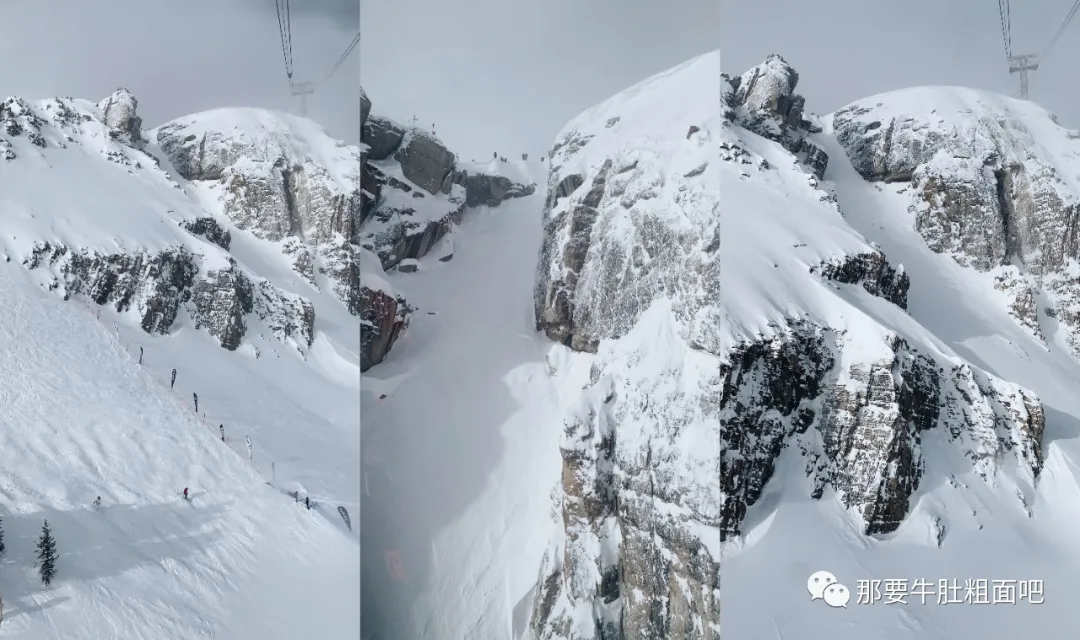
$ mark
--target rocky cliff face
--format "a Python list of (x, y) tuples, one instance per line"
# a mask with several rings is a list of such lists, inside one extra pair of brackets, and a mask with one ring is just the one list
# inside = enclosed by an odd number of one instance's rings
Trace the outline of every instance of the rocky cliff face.
[[(361, 91), (361, 127), (360, 200), (357, 219), (357, 242), (363, 250), (378, 256), (378, 263), (364, 263), (379, 274), (425, 256), (441, 243), (456, 224), (460, 223), (467, 208), (481, 206), (495, 207), (506, 200), (533, 194), (536, 186), (516, 182), (508, 178), (461, 167), (455, 155), (433, 135), (416, 127), (404, 126), (386, 117), (371, 113), (372, 101)], [(408, 322), (409, 304), (383, 282), (379, 287), (360, 287), (357, 306), (362, 319), (363, 371), (381, 362)], [(439, 257), (447, 259), (453, 254), (447, 249)]]
[[(220, 198), (223, 213), (236, 228), (253, 233), (256, 237), (279, 245), (282, 251), (291, 258), (296, 272), (316, 287), (324, 275), (332, 289), (353, 314), (359, 314), (358, 280), (350, 274), (357, 262), (361, 205), (359, 174), (359, 150), (330, 140), (306, 121), (252, 110), (231, 110), (227, 113), (212, 112), (167, 123), (155, 131), (155, 140), (180, 177), (214, 191)], [(240, 129), (235, 125), (237, 119), (248, 125)]]
[[(591, 372), (577, 407), (566, 416), (562, 442), (563, 474), (556, 505), (564, 534), (553, 542), (541, 570), (532, 626), (537, 639), (707, 639), (719, 637), (718, 491), (719, 361), (709, 350), (717, 312), (719, 207), (715, 147), (720, 126), (718, 102), (704, 88), (715, 85), (720, 60), (714, 54), (652, 79), (586, 112), (570, 123), (552, 148), (548, 196), (544, 216), (545, 234), (534, 295), (537, 327), (555, 341), (592, 356)], [(673, 95), (692, 105), (675, 117), (667, 117)], [(623, 144), (628, 140), (648, 140), (650, 144)]]
[[(859, 101), (838, 111), (832, 119), (836, 135), (856, 170), (867, 180), (905, 184), (916, 228), (932, 250), (951, 255), (958, 263), (994, 275), (998, 288), (1008, 296), (1015, 319), (1037, 337), (1047, 341), (1051, 324), (1060, 327), (1076, 355), (1080, 356), (1080, 297), (1077, 222), (1080, 212), (1080, 179), (1063, 169), (1080, 158), (1080, 134), (1061, 129), (1050, 115), (1032, 104), (964, 89), (930, 91), (914, 89)], [(1061, 141), (1052, 148), (1034, 143), (1036, 134)]]

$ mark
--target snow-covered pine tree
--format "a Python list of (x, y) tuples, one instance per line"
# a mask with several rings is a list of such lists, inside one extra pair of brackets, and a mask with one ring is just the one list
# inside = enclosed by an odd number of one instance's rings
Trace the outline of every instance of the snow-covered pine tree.
[(55, 563), (58, 556), (56, 550), (55, 543), (46, 519), (43, 525), (41, 535), (37, 544), (37, 556), (38, 560), (40, 577), (42, 581), (46, 586), (50, 585), (56, 571)]

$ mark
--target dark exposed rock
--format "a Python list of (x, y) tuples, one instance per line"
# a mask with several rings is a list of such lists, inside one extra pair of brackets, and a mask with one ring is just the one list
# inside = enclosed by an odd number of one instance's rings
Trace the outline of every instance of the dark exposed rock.
[(324, 166), (296, 148), (284, 132), (289, 125), (283, 120), (279, 129), (271, 122), (249, 134), (238, 136), (230, 130), (205, 130), (195, 121), (182, 120), (161, 127), (157, 133), (158, 144), (181, 176), (189, 180), (215, 180), (224, 188), (223, 212), (238, 229), (249, 231), (259, 238), (273, 242), (281, 242), (297, 271), (313, 285), (315, 256), (324, 256), (331, 264), (323, 271), (336, 280), (334, 289), (344, 304), (355, 314), (358, 310), (358, 279), (350, 276), (356, 270), (341, 262), (355, 255), (357, 249), (343, 249), (341, 245), (358, 244), (360, 222), (376, 206), (383, 183), (366, 162), (362, 173), (358, 162), (356, 175), (343, 177), (333, 173), (341, 169)]
[(848, 284), (861, 284), (865, 290), (872, 294), (883, 298), (904, 309), (907, 307), (907, 295), (911, 280), (902, 269), (894, 269), (880, 252), (845, 256), (842, 260), (823, 263), (819, 268), (821, 275), (825, 278)]
[(362, 163), (361, 168), (361, 194), (362, 200), (359, 225), (363, 225), (371, 216), (379, 204), (383, 186), (389, 182), (385, 174), (371, 163)]
[(360, 367), (362, 372), (383, 361), (392, 345), (407, 326), (412, 310), (402, 297), (392, 297), (384, 292), (363, 287), (360, 291), (361, 349)]
[(949, 255), (962, 265), (994, 274), (996, 287), (1010, 297), (1010, 309), (1019, 324), (1044, 341), (1036, 299), (1044, 297), (1052, 314), (1066, 319), (1058, 324), (1075, 355), (1080, 356), (1080, 324), (1073, 317), (1080, 290), (1071, 267), (1080, 257), (1080, 195), (1059, 176), (1055, 161), (1041, 153), (1016, 146), (1026, 134), (1027, 125), (1000, 108), (985, 106), (985, 113), (959, 110), (950, 104), (934, 109), (921, 100), (911, 113), (896, 113), (868, 100), (843, 108), (832, 117), (836, 136), (855, 169), (867, 180), (908, 183), (909, 207), (917, 230), (932, 250)]
[(517, 183), (503, 176), (473, 173), (466, 171), (454, 171), (451, 177), (452, 183), (462, 185), (466, 191), (466, 206), (471, 207), (485, 206), (494, 207), (509, 199), (532, 195), (535, 191), (535, 185), (525, 185)]
[(390, 210), (380, 210), (375, 216), (387, 215), (397, 220), (397, 222), (375, 237), (377, 244), (376, 251), (380, 258), (384, 269), (390, 269), (396, 266), (403, 260), (420, 258), (426, 255), (430, 249), (452, 229), (453, 225), (460, 223), (464, 208), (464, 202), (459, 207), (438, 220), (419, 222), (414, 222), (408, 212), (401, 212)]
[(373, 115), (368, 117), (366, 124), (362, 127), (361, 141), (370, 147), (367, 156), (369, 160), (383, 160), (390, 157), (398, 150), (405, 136), (405, 129), (389, 119), (379, 116)]
[(360, 92), (360, 126), (362, 130), (368, 119), (372, 107), (372, 103), (361, 85)]
[[(722, 399), (721, 442), (722, 537), (740, 535), (740, 524), (772, 475), (782, 447), (796, 445), (802, 453), (815, 486), (812, 497), (821, 498), (824, 487), (831, 484), (846, 505), (859, 511), (867, 535), (894, 532), (909, 511), (909, 498), (918, 487), (925, 467), (921, 451), (922, 434), (934, 428), (945, 427), (950, 441), (976, 463), (977, 470), (986, 476), (1004, 450), (1013, 452), (1032, 477), (1037, 477), (1042, 467), (1041, 442), (1044, 420), (1041, 402), (1030, 393), (960, 364), (946, 368), (897, 337), (890, 341), (892, 356), (881, 361), (856, 363), (838, 377), (836, 352), (843, 349), (842, 335), (797, 321), (776, 337), (738, 347), (721, 373), (725, 380)], [(812, 427), (820, 437), (802, 437)]]
[(201, 217), (196, 219), (182, 222), (182, 225), (188, 232), (201, 237), (225, 250), (229, 249), (231, 242), (231, 233), (226, 229), (222, 228), (220, 224), (212, 217)]
[(394, 158), (401, 166), (402, 172), (407, 179), (433, 195), (440, 192), (449, 193), (449, 188), (444, 189), (444, 184), (449, 184), (447, 180), (454, 168), (456, 158), (447, 148), (434, 138), (413, 128), (395, 153)]
[(182, 309), (186, 309), (197, 327), (207, 330), (225, 349), (236, 350), (247, 333), (246, 317), (252, 314), (266, 325), (275, 338), (284, 342), (293, 340), (301, 349), (311, 345), (314, 337), (314, 309), (311, 303), (297, 296), (279, 291), (264, 279), (254, 283), (235, 263), (224, 269), (208, 271), (200, 278), (201, 257), (182, 247), (164, 250), (156, 254), (138, 253), (101, 254), (70, 250), (66, 246), (38, 242), (23, 263), (29, 269), (50, 268), (57, 277), (53, 287), (63, 289), (64, 296), (83, 295), (100, 305), (111, 304), (119, 313), (135, 308), (140, 313), (142, 330), (152, 334), (168, 334)]
[[(457, 157), (433, 136), (414, 127), (406, 128), (386, 118), (369, 114), (362, 126), (362, 142), (371, 148), (361, 160), (357, 234), (358, 251), (372, 251), (380, 262), (371, 269), (413, 271), (417, 269), (416, 261), (429, 253), (460, 222), (467, 208), (483, 206), (494, 207), (509, 199), (533, 194), (536, 186), (519, 184), (503, 176), (485, 174), (457, 168)], [(354, 289), (350, 288), (349, 305), (367, 316), (364, 363), (367, 368), (381, 361), (399, 334), (409, 312), (405, 300), (380, 292), (361, 293), (358, 270)], [(437, 258), (443, 262), (453, 258), (453, 248), (451, 244)]]

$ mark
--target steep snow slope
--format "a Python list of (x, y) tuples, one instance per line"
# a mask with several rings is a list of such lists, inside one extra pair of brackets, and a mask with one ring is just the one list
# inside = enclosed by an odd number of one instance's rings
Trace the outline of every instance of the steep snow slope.
[[(67, 303), (37, 287), (16, 262), (0, 266), (0, 334), (5, 345), (0, 364), (2, 474), (0, 478), (6, 546), (4, 575), (0, 582), (5, 604), (4, 634), (32, 638), (297, 638), (309, 633), (328, 638), (357, 637), (357, 546), (332, 522), (299, 508), (271, 487), (180, 400), (130, 355), (105, 326), (79, 304)], [(33, 568), (34, 544), (44, 520), (49, 520), (60, 553), (57, 577), (51, 588), (42, 587)], [(192, 487), (196, 498), (188, 505), (178, 496), (183, 485)], [(90, 507), (99, 494), (101, 507)]]
[[(357, 295), (356, 246), (351, 243), (359, 211), (357, 168), (359, 150), (334, 143), (311, 123), (276, 114), (239, 109), (186, 118), (143, 135), (131, 94), (122, 90), (98, 104), (68, 99), (30, 101), (13, 98), (0, 104), (0, 253), (8, 270), (24, 270), (32, 283), (75, 309), (88, 304), (95, 310), (80, 317), (105, 327), (143, 369), (167, 386), (175, 369), (174, 408), (199, 406), (188, 418), (252, 470), (284, 491), (295, 490), (319, 503), (313, 512), (352, 547), (327, 539), (284, 540), (281, 559), (260, 550), (268, 569), (288, 574), (315, 594), (336, 590), (357, 598), (341, 600), (340, 621), (356, 620), (359, 576), (358, 531), (348, 532), (336, 508), (342, 506), (357, 520), (359, 501), (359, 320), (350, 309)], [(211, 462), (200, 463), (197, 452), (146, 449), (143, 455), (177, 476), (170, 483), (200, 490), (199, 470), (218, 471)], [(340, 586), (317, 586), (321, 575), (289, 560), (322, 547), (320, 559), (335, 564)], [(282, 630), (308, 615), (279, 601), (268, 605)], [(116, 461), (87, 457), (85, 464), (101, 469), (103, 492)], [(233, 611), (258, 616), (259, 601), (232, 598)], [(350, 626), (326, 627), (328, 637), (350, 637)], [(147, 630), (173, 614), (162, 612), (159, 619), (146, 615)], [(78, 408), (79, 397), (60, 396), (55, 401)], [(201, 139), (199, 154), (191, 156), (186, 144)], [(135, 394), (115, 403), (139, 407)], [(228, 442), (220, 443), (219, 426), (224, 429)], [(271, 519), (275, 510), (259, 503)]]
[[(871, 184), (855, 171), (833, 129), (834, 117), (803, 120), (801, 99), (793, 93), (798, 76), (781, 60), (773, 58), (730, 83), (725, 165), (722, 177), (722, 294), (731, 322), (722, 476), (727, 528), (723, 568), (724, 635), (736, 638), (1005, 638), (1038, 630), (1061, 635), (1076, 627), (1075, 610), (1080, 498), (1076, 461), (1080, 405), (1071, 389), (1080, 378), (1080, 366), (1059, 343), (1045, 346), (1017, 321), (993, 279), (932, 250), (917, 230), (909, 186)], [(1029, 154), (1065, 170), (1046, 149), (1060, 148), (1065, 132), (1048, 128), (1038, 110), (998, 97), (982, 96), (983, 111), (968, 111), (971, 95), (942, 88), (871, 97), (855, 107), (882, 108), (896, 115), (964, 114), (976, 129), (983, 122), (1021, 123), (1037, 139)], [(964, 604), (965, 580), (1044, 580), (1045, 603), (1006, 604)], [(858, 580), (929, 580), (928, 602), (909, 595), (906, 604), (857, 604)], [(806, 593), (807, 577), (819, 570), (831, 571), (853, 594), (847, 609), (832, 609)], [(938, 604), (941, 579), (958, 581), (952, 604)], [(917, 154), (927, 147), (896, 137), (897, 148)], [(887, 117), (860, 131), (891, 130)], [(813, 175), (826, 154), (825, 183)], [(953, 177), (969, 164), (961, 160), (952, 165)], [(955, 218), (952, 233), (973, 221)], [(920, 159), (945, 162), (937, 150)]]
[[(533, 332), (530, 291), (541, 234), (540, 215), (544, 195), (540, 193), (498, 206), (470, 210), (450, 235), (455, 248), (453, 260), (441, 263), (435, 255), (420, 259), (417, 273), (389, 273), (384, 278), (416, 307), (411, 325), (383, 362), (365, 373), (361, 390), (365, 456), (371, 463), (364, 502), (365, 630), (378, 627), (385, 638), (519, 638), (529, 603), (517, 606), (535, 584), (537, 567), (551, 531), (549, 494), (558, 478), (559, 390), (549, 376), (544, 343)], [(405, 582), (394, 581), (387, 569), (385, 551), (400, 552)], [(541, 165), (520, 163), (510, 168), (517, 178), (543, 179)], [(387, 620), (380, 612), (406, 610), (412, 605), (412, 619)]]

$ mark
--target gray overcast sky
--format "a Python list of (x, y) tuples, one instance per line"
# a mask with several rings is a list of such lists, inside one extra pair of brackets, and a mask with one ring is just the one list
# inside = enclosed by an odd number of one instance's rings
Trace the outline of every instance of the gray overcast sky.
[(720, 48), (720, 8), (718, 0), (463, 0), (365, 0), (361, 6), (361, 81), (373, 103), (373, 111), (407, 122), (415, 115), (422, 126), (436, 125), (437, 134), (464, 160), (490, 158), (494, 150), (511, 158), (525, 151), (536, 157), (545, 154), (562, 126), (581, 111), (640, 80), (706, 52)]
[[(762, 61), (768, 53), (779, 53), (801, 73), (798, 91), (807, 97), (807, 110), (826, 114), (856, 99), (889, 90), (921, 85), (962, 85), (1012, 95), (1019, 91), (1019, 77), (1008, 74), (997, 4), (992, 0), (758, 0), (752, 2), (723, 0), (722, 67), (727, 73), (739, 73)], [(1061, 124), (1080, 128), (1080, 83), (1076, 82), (1074, 64), (1080, 57), (1080, 16), (1076, 16), (1031, 80), (1030, 98), (1060, 116)], [(1042, 53), (1075, 0), (1019, 0), (1011, 3), (1013, 54)]]
[[(97, 100), (126, 85), (140, 101), (139, 110), (147, 128), (186, 114), (217, 107), (250, 106), (298, 112), (298, 100), (289, 95), (273, 2), (269, 0), (110, 0), (106, 4), (79, 0), (3, 0), (0, 31), (0, 94), (37, 98), (64, 95)], [(320, 79), (327, 74), (356, 33), (359, 15), (358, 0), (293, 0), (292, 5), (293, 54), (296, 80)], [(356, 51), (309, 101), (309, 115), (336, 138), (358, 143), (359, 97), (359, 57)]]

